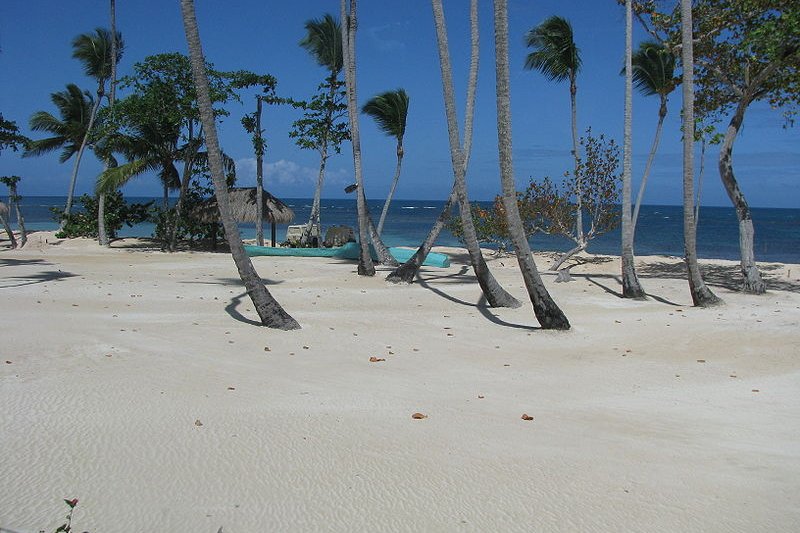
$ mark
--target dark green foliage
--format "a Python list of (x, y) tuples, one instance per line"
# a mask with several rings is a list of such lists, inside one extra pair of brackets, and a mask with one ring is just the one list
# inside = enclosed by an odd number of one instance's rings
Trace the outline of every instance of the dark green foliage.
[[(116, 238), (118, 231), (125, 225), (132, 226), (150, 219), (150, 208), (153, 202), (130, 204), (126, 203), (120, 190), (106, 195), (105, 214), (106, 228), (109, 238)], [(79, 200), (83, 208), (81, 211), (75, 212), (65, 217), (60, 208), (51, 208), (58, 221), (65, 219), (64, 227), (56, 236), (60, 238), (88, 237), (96, 238), (98, 227), (98, 202), (97, 197), (84, 194)]]
[(19, 129), (15, 121), (4, 120), (2, 113), (0, 113), (0, 154), (3, 150), (11, 148), (10, 149), (16, 152), (20, 148), (24, 148), (31, 142), (29, 138), (19, 133)]
[(334, 75), (339, 73), (343, 66), (341, 27), (340, 23), (330, 14), (325, 14), (322, 19), (314, 19), (306, 21), (305, 28), (307, 33), (299, 43), (304, 48), (313, 56), (319, 65), (325, 67)]
[(345, 97), (344, 82), (337, 80), (335, 76), (328, 76), (325, 82), (318, 87), (318, 92), (311, 101), (303, 105), (305, 112), (302, 118), (293, 123), (290, 136), (300, 148), (316, 150), (321, 153), (333, 149), (337, 154), (341, 152), (341, 144), (350, 138), (349, 128), (345, 119), (347, 112), (347, 107), (344, 101)]
[(576, 77), (581, 65), (580, 51), (574, 43), (572, 25), (565, 19), (558, 16), (552, 16), (525, 34), (525, 42), (527, 46), (535, 50), (526, 56), (525, 69), (541, 71), (549, 81), (562, 81)]
[(377, 95), (372, 98), (363, 106), (361, 111), (374, 119), (381, 130), (388, 135), (393, 136), (399, 140), (403, 138), (405, 132), (409, 101), (407, 93), (402, 88), (392, 91), (388, 91)]
[(32, 130), (50, 133), (52, 137), (31, 141), (22, 157), (38, 156), (58, 149), (62, 149), (59, 161), (63, 163), (77, 153), (85, 135), (89, 124), (89, 120), (94, 102), (94, 98), (88, 91), (84, 91), (74, 84), (68, 84), (65, 91), (56, 92), (51, 94), (51, 100), (58, 110), (60, 119), (45, 111), (37, 111), (31, 116), (29, 125)]
[[(645, 41), (640, 44), (638, 50), (633, 54), (632, 59), (633, 70), (632, 75), (634, 84), (641, 93), (646, 96), (659, 95), (667, 95), (675, 89), (680, 82), (680, 78), (675, 75), (676, 64), (677, 60), (674, 54), (663, 45), (652, 41)], [(624, 68), (620, 74), (624, 74)]]
[[(93, 33), (82, 34), (73, 39), (73, 58), (77, 59), (82, 63), (85, 75), (98, 81), (99, 88), (98, 93), (103, 94), (105, 81), (111, 78), (112, 50), (112, 40), (111, 33), (107, 28), (97, 27)], [(120, 33), (116, 31), (116, 44), (115, 49), (117, 62), (121, 59), (124, 49), (124, 42)]]

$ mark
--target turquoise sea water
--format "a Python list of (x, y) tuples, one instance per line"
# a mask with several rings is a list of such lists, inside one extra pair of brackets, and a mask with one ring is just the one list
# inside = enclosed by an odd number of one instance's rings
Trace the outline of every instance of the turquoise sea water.
[[(752, 208), (755, 231), (755, 250), (757, 261), (800, 263), (800, 209)], [(636, 233), (635, 252), (640, 255), (683, 255), (682, 206), (642, 206)], [(394, 200), (391, 206), (384, 230), (384, 240), (388, 246), (415, 246), (422, 242), (445, 202), (437, 200)], [(734, 210), (728, 207), (701, 207), (698, 229), (698, 255), (702, 258), (739, 259), (738, 226)], [(22, 207), (27, 227), (32, 230), (52, 230), (57, 228), (49, 207), (64, 207), (65, 197), (23, 197)], [(321, 218), (323, 229), (333, 225), (347, 225), (355, 228), (357, 223), (355, 200), (351, 199), (323, 200)], [(618, 229), (591, 242), (588, 251), (593, 253), (617, 255), (620, 248), (620, 235)], [(572, 242), (560, 237), (537, 235), (530, 240), (534, 250), (564, 251), (570, 248)], [(295, 212), (295, 223), (305, 223), (310, 212), (311, 198), (289, 198), (284, 200)], [(151, 236), (154, 228), (149, 223), (122, 229), (119, 236)], [(438, 245), (457, 246), (461, 244), (446, 230), (437, 241)], [(255, 238), (255, 227), (251, 224), (241, 224), (242, 238)], [(370, 201), (369, 205), (376, 222), (382, 208), (383, 201)], [(285, 237), (287, 225), (278, 225), (277, 232), (279, 241)], [(153, 198), (129, 197), (128, 202), (161, 201)], [(269, 235), (268, 225), (264, 234)]]

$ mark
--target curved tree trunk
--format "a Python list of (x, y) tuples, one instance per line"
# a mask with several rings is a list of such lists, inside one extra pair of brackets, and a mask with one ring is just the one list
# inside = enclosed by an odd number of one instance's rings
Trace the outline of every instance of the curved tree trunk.
[(11, 249), (16, 249), (18, 244), (14, 234), (9, 224), (8, 220), (7, 215), (11, 210), (7, 207), (0, 205), (0, 220), (8, 236), (10, 241)]
[[(501, 287), (491, 273), (479, 247), (469, 204), (465, 177), (468, 157), (467, 144), (461, 148), (455, 109), (455, 98), (445, 22), (441, 0), (432, 0), (432, 5), (437, 38), (451, 153), (451, 158), (465, 242), (469, 253), (472, 266), (484, 295), (492, 307), (519, 307), (521, 303)], [(471, 33), (471, 71), (477, 72), (478, 48), (477, 0), (472, 0), (470, 5)], [(467, 123), (465, 117), (465, 140), (472, 125)], [(471, 78), (470, 83), (477, 82)]]
[(383, 242), (376, 228), (370, 212), (367, 209), (368, 232), (379, 263), (389, 266), (397, 267), (399, 264), (395, 258), (391, 254), (389, 250)]
[(654, 138), (649, 155), (647, 160), (638, 192), (632, 219), (632, 224), (631, 231), (633, 240), (635, 236), (635, 231), (638, 220), (639, 213), (643, 200), (645, 189), (657, 149), (659, 145), (663, 127), (664, 120), (667, 114), (667, 97), (664, 95), (660, 95), (661, 103), (659, 110), (659, 117)]
[(725, 189), (735, 208), (739, 224), (740, 260), (743, 279), (742, 290), (747, 293), (762, 294), (766, 292), (766, 285), (762, 278), (755, 261), (754, 252), (754, 229), (750, 209), (734, 175), (732, 164), (732, 151), (734, 142), (743, 122), (745, 111), (750, 102), (749, 98), (745, 97), (739, 103), (727, 129), (723, 143), (719, 153), (719, 167), (720, 177)]
[(683, 141), (683, 210), (685, 259), (687, 267), (690, 292), (695, 306), (706, 307), (723, 303), (720, 299), (713, 294), (704, 283), (697, 260), (696, 245), (696, 231), (693, 206), (694, 202), (693, 180), (694, 164), (694, 94), (693, 79), (694, 73), (692, 21), (692, 0), (681, 0), (683, 85), (683, 112), (682, 119)]
[(633, 247), (633, 221), (631, 212), (632, 188), (632, 80), (633, 73), (632, 62), (632, 0), (626, 0), (625, 4), (626, 18), (626, 45), (624, 129), (623, 186), (621, 232), (621, 273), (624, 298), (645, 299), (645, 294), (636, 274)]
[(419, 270), (449, 218), (452, 207), (457, 201), (457, 196), (455, 184), (454, 185), (452, 191), (431, 229), (423, 242), (411, 258), (394, 270), (387, 276), (386, 281), (397, 283), (401, 282), (412, 283), (417, 275)]
[(20, 247), (24, 247), (27, 242), (27, 232), (25, 227), (24, 218), (22, 214), (16, 189), (16, 186), (12, 186), (12, 194), (14, 198), (14, 206), (16, 214), (18, 227), (20, 232)]
[(496, 64), (497, 118), (499, 157), (503, 195), (503, 202), (506, 213), (506, 218), (522, 275), (537, 319), (544, 329), (556, 329), (565, 330), (570, 328), (569, 321), (551, 297), (543, 283), (532, 255), (517, 204), (517, 194), (514, 179), (512, 156), (512, 141), (508, 52), (508, 25), (506, 0), (494, 0), (494, 15)]
[(232, 216), (227, 186), (224, 174), (221, 152), (218, 141), (206, 69), (196, 20), (193, 0), (181, 0), (181, 9), (192, 67), (193, 76), (196, 88), (201, 119), (205, 133), (210, 168), (221, 218), (232, 256), (244, 284), (263, 325), (282, 330), (299, 329), (299, 325), (280, 305), (271, 295), (258, 275), (244, 249), (237, 226)]
[(574, 255), (583, 251), (587, 248), (589, 242), (582, 242), (584, 243), (579, 243), (574, 247), (561, 255), (556, 261), (549, 269), (551, 271), (559, 271), (565, 262)]
[(60, 226), (63, 229), (66, 218), (70, 215), (80, 162), (85, 151), (95, 120), (101, 101), (102, 94), (98, 89), (98, 98), (94, 103), (91, 112), (85, 135), (77, 152), (69, 187), (64, 213)]
[(389, 207), (398, 183), (401, 171), (402, 160), (404, 155), (402, 138), (398, 140), (397, 147), (397, 162), (395, 174), (388, 194), (384, 204), (377, 228), (377, 235), (382, 235), (384, 224), (388, 213)]
[(356, 87), (355, 68), (356, 63), (355, 50), (355, 37), (357, 26), (356, 0), (349, 0), (349, 15), (347, 5), (347, 0), (340, 0), (340, 7), (341, 22), (343, 26), (342, 36), (344, 65), (346, 81), (346, 88), (351, 137), (351, 143), (353, 154), (355, 179), (357, 186), (357, 206), (359, 225), (360, 255), (358, 269), (358, 275), (375, 276), (375, 269), (370, 252), (368, 236), (368, 214), (364, 189), (362, 170), (360, 137)]

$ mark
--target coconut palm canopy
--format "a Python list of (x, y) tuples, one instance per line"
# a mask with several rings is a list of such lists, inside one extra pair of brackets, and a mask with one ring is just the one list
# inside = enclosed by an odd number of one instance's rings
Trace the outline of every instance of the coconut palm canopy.
[[(257, 220), (256, 187), (248, 187), (244, 188), (229, 188), (229, 195), (233, 217), (236, 221), (255, 223)], [(294, 212), (286, 204), (264, 190), (263, 195), (263, 220), (277, 224), (287, 224), (292, 222), (294, 218)], [(212, 196), (193, 210), (193, 215), (204, 222), (214, 222), (220, 219), (216, 197)]]

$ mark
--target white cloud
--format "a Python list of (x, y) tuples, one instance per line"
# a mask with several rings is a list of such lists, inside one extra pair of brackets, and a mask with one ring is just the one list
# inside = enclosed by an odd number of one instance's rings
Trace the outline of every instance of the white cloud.
[[(303, 166), (293, 161), (282, 159), (277, 161), (264, 163), (264, 177), (269, 182), (285, 185), (315, 185), (318, 175), (318, 167)], [(243, 158), (236, 161), (237, 175), (242, 182), (251, 182), (255, 180), (256, 172), (256, 158)], [(341, 168), (337, 169), (327, 168), (325, 178), (326, 183), (335, 184), (350, 183), (353, 179), (351, 173)]]

